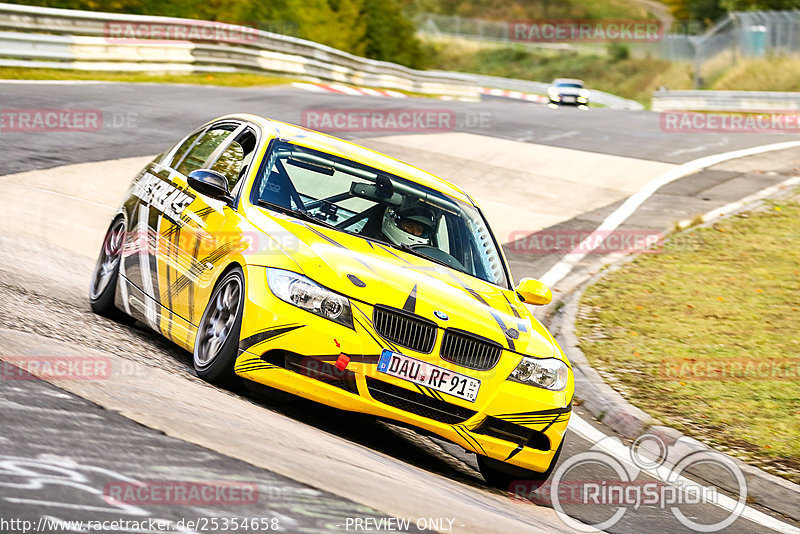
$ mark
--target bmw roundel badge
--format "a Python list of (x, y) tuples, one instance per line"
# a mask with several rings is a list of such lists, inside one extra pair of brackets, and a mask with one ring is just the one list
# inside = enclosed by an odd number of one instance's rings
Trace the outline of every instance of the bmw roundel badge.
[(449, 320), (449, 318), (447, 314), (441, 311), (437, 310), (433, 311), (434, 316), (443, 321), (445, 321)]

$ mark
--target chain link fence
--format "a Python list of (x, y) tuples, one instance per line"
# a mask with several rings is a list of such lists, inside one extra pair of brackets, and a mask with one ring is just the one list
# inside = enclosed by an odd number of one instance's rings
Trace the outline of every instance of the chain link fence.
[[(632, 53), (676, 61), (689, 61), (695, 65), (695, 85), (701, 85), (705, 69), (711, 71), (733, 64), (741, 58), (757, 58), (783, 54), (800, 54), (800, 10), (771, 11), (733, 12), (724, 16), (705, 32), (699, 23), (674, 23), (671, 31), (665, 33), (659, 41), (654, 43), (636, 43), (630, 45)], [(511, 21), (488, 21), (452, 16), (425, 14), (417, 18), (418, 30), (421, 34), (431, 36), (447, 36), (501, 43), (512, 43), (510, 29)], [(526, 43), (531, 46), (566, 49), (586, 48), (567, 42), (556, 43)], [(604, 48), (596, 46), (589, 50), (604, 53)]]

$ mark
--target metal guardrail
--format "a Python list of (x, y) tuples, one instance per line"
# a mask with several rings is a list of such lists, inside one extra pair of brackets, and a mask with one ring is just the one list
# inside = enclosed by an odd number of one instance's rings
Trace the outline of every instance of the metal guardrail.
[[(482, 88), (510, 89), (537, 94), (546, 94), (547, 83), (536, 82), (441, 71), (419, 71), (396, 64), (363, 58), (320, 44), (297, 38), (234, 25), (168, 17), (104, 13), (0, 3), (0, 66), (60, 68), (88, 70), (166, 72), (222, 72), (251, 71), (290, 76), (310, 81), (334, 82), (399, 90), (478, 101)], [(115, 36), (111, 24), (121, 26), (149, 25), (182, 30), (170, 33), (176, 35), (200, 36), (192, 39), (132, 39)], [(612, 108), (643, 109), (639, 103), (594, 90), (592, 101)], [(204, 38), (202, 30), (210, 25), (247, 38), (236, 39)]]
[(670, 90), (664, 90), (653, 92), (652, 111), (681, 110), (708, 111), (787, 111), (800, 109), (800, 93), (784, 92), (750, 91)]
[[(294, 76), (314, 81), (328, 81), (403, 90), (425, 94), (438, 94), (477, 100), (480, 96), (474, 80), (440, 71), (419, 71), (396, 64), (362, 58), (333, 48), (297, 38), (238, 26), (175, 18), (91, 12), (8, 4), (0, 4), (0, 31), (0, 51), (0, 64), (35, 67), (40, 66), (100, 70), (220, 71), (247, 70)], [(184, 29), (186, 35), (202, 35), (202, 29), (212, 25), (240, 30), (248, 38), (232, 41), (210, 39), (162, 40), (117, 38), (110, 34), (109, 25), (113, 24), (154, 25)]]

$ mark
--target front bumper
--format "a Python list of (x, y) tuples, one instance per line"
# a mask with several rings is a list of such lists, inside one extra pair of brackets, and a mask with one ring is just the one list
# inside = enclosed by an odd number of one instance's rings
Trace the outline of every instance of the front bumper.
[[(541, 472), (546, 471), (563, 438), (570, 415), (573, 386), (571, 379), (565, 391), (554, 392), (506, 380), (522, 357), (505, 349), (498, 364), (489, 371), (476, 371), (452, 364), (438, 357), (442, 335), (439, 331), (434, 349), (429, 355), (401, 348), (402, 353), (482, 380), (476, 402), (470, 402), (378, 372), (377, 363), (382, 350), (389, 347), (372, 326), (372, 306), (352, 301), (355, 331), (290, 305), (274, 297), (263, 284), (255, 267), (250, 274), (241, 335), (240, 352), (235, 365), (235, 372), (244, 378), (337, 408), (369, 414), (403, 423), (448, 439), (467, 450), (524, 468)], [(335, 364), (341, 353), (351, 358), (345, 370), (336, 369)]]
[(563, 105), (588, 106), (589, 101), (587, 97), (571, 95), (552, 95), (552, 93), (549, 97), (550, 104)]

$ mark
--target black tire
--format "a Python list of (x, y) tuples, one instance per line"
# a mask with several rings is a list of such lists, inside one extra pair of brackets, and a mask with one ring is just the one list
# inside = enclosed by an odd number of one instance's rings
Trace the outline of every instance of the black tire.
[(124, 324), (131, 324), (136, 320), (118, 309), (114, 304), (125, 233), (125, 220), (121, 216), (114, 219), (110, 225), (104, 238), (103, 243), (92, 277), (89, 290), (89, 298), (91, 309), (97, 314)]
[[(234, 365), (237, 357), (244, 302), (244, 275), (240, 268), (236, 267), (220, 278), (213, 291), (200, 321), (193, 351), (193, 366), (198, 376), (209, 383), (228, 388), (240, 385), (241, 379), (234, 374)], [(230, 291), (236, 291), (236, 296), (232, 295)]]
[(527, 488), (531, 490), (537, 489), (549, 478), (557, 463), (562, 449), (564, 440), (563, 439), (555, 453), (550, 465), (546, 471), (540, 472), (525, 469), (496, 460), (482, 455), (478, 455), (477, 460), (480, 471), (488, 485), (495, 488), (509, 492), (513, 482), (524, 482)]

